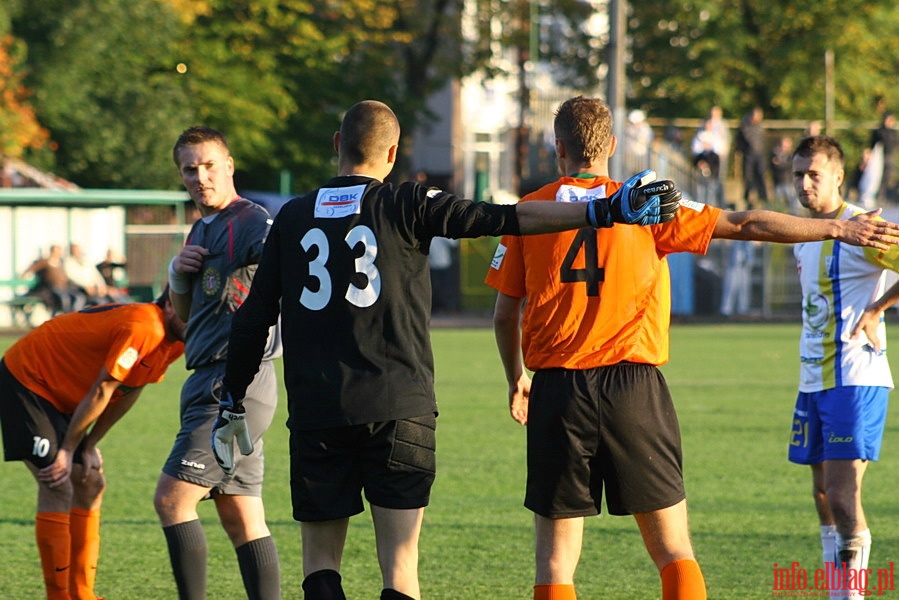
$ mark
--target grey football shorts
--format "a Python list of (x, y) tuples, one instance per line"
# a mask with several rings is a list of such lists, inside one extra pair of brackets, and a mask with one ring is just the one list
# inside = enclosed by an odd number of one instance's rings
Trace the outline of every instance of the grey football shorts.
[(181, 394), (181, 428), (176, 437), (172, 450), (162, 469), (165, 474), (204, 487), (211, 488), (211, 494), (261, 496), (264, 468), (263, 435), (271, 424), (277, 404), (277, 377), (271, 361), (263, 361), (243, 401), (246, 410), (248, 427), (254, 443), (254, 451), (245, 457), (235, 448), (236, 465), (232, 475), (225, 474), (216, 461), (211, 448), (212, 427), (218, 415), (218, 390), (226, 366), (221, 363), (195, 370), (184, 383)]

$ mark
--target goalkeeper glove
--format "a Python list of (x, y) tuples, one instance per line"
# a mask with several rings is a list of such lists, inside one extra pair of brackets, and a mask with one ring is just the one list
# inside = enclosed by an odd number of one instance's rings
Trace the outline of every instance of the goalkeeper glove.
[(587, 208), (587, 220), (590, 225), (596, 228), (610, 227), (615, 223), (643, 225), (653, 225), (672, 221), (678, 209), (681, 198), (681, 193), (671, 180), (655, 181), (656, 175), (653, 170), (646, 170), (628, 179), (610, 198), (600, 198), (590, 201)]
[(245, 420), (246, 412), (241, 400), (234, 399), (227, 390), (222, 390), (222, 395), (219, 404), (219, 413), (212, 430), (212, 449), (216, 460), (226, 474), (232, 474), (235, 466), (234, 455), (234, 442), (236, 441), (241, 454), (248, 455), (253, 452), (253, 443)]

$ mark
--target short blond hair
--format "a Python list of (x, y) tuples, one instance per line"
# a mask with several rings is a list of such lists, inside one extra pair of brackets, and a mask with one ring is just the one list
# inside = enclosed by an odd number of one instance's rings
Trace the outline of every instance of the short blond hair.
[(562, 142), (570, 156), (590, 165), (598, 160), (608, 158), (612, 135), (613, 123), (611, 109), (602, 99), (578, 96), (562, 102), (555, 114), (554, 131), (556, 138)]

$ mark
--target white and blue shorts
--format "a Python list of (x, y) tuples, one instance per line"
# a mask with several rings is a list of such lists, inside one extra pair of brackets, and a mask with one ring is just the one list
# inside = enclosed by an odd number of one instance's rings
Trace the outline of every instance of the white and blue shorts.
[(800, 464), (817, 464), (827, 460), (852, 460), (857, 459), (874, 461), (878, 459), (884, 431), (888, 404), (889, 388), (870, 386), (844, 386), (817, 392), (799, 393), (794, 411), (788, 454), (789, 461)]

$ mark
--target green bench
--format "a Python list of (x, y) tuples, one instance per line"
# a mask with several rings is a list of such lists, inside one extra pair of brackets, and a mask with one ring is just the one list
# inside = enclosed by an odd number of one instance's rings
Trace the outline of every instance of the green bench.
[(34, 296), (22, 295), (1, 302), (9, 308), (12, 320), (14, 326), (31, 328), (38, 324), (33, 321), (34, 312), (39, 312), (41, 309), (49, 314), (49, 312), (40, 298)]

